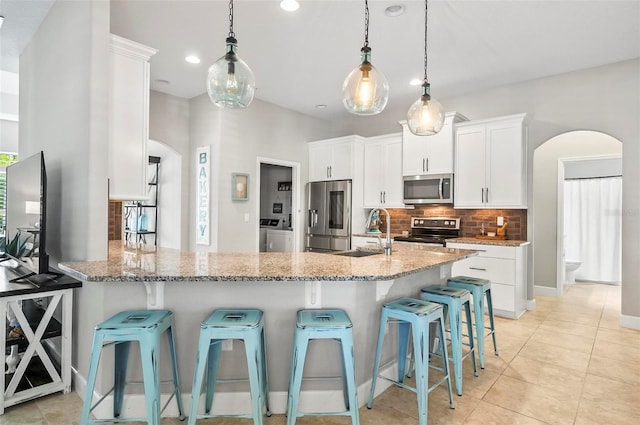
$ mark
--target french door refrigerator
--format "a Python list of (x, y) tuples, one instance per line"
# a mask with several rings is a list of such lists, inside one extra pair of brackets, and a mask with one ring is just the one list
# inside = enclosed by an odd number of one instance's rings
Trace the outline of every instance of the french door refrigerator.
[(344, 251), (351, 248), (351, 218), (352, 184), (351, 180), (335, 181), (311, 182), (307, 184), (307, 222), (305, 240), (305, 250), (317, 252)]

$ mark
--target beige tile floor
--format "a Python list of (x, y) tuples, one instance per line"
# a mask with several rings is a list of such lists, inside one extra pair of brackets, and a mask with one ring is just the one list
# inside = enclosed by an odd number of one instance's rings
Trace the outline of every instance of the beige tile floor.
[[(640, 424), (640, 332), (619, 327), (620, 287), (583, 283), (570, 286), (562, 298), (536, 296), (537, 309), (516, 320), (497, 318), (497, 333), (500, 356), (496, 358), (489, 349), (485, 367), (475, 379), (469, 362), (465, 362), (464, 381), (464, 396), (455, 397), (456, 409), (449, 409), (445, 388), (441, 386), (431, 393), (429, 400), (429, 424), (529, 425), (541, 424), (610, 425)], [(54, 395), (7, 409), (5, 415), (0, 416), (0, 425), (78, 425), (82, 402), (73, 392), (67, 395)], [(417, 407), (414, 394), (393, 386), (376, 399), (372, 410), (361, 408), (360, 417), (362, 425), (417, 425)], [(351, 422), (346, 418), (322, 417), (307, 417), (297, 420), (300, 425), (346, 425)], [(199, 425), (251, 425), (252, 420), (219, 419), (198, 421)], [(286, 420), (282, 414), (265, 419), (265, 425), (284, 425)], [(175, 418), (164, 418), (162, 425), (174, 425), (182, 423)]]

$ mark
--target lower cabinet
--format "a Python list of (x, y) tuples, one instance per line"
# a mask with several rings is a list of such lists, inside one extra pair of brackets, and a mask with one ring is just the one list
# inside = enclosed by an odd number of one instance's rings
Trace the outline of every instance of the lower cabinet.
[(266, 233), (266, 252), (293, 252), (293, 232), (286, 230), (276, 230), (268, 229)]
[(461, 275), (491, 280), (491, 286), (494, 314), (500, 316), (515, 319), (519, 318), (526, 310), (526, 279), (527, 273), (526, 259), (527, 245), (521, 245), (516, 247), (461, 243), (447, 243), (448, 248), (477, 250), (479, 255), (452, 263), (452, 276)]

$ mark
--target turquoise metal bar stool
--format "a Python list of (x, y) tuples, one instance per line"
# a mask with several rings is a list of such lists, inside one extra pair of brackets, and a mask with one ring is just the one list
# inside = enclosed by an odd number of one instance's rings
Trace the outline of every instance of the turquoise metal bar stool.
[[(494, 350), (495, 356), (499, 355), (497, 350), (494, 319), (491, 292), (491, 282), (486, 279), (463, 276), (456, 276), (448, 279), (447, 286), (463, 289), (470, 291), (473, 300), (478, 354), (481, 368), (485, 369), (485, 360), (484, 356), (485, 350), (485, 338), (490, 335), (492, 336)], [(486, 296), (490, 325), (490, 327), (485, 327), (484, 320), (484, 311), (485, 313), (484, 302)], [(484, 333), (488, 329), (489, 333)]]
[[(192, 390), (192, 398), (188, 424), (194, 425), (197, 419), (223, 417), (252, 418), (255, 425), (263, 425), (263, 410), (270, 417), (267, 371), (266, 348), (263, 311), (255, 309), (221, 309), (215, 311), (201, 323), (197, 357)], [(210, 414), (213, 403), (214, 389), (216, 383), (249, 381), (252, 407), (252, 414), (224, 415)], [(245, 346), (246, 359), (248, 368), (248, 379), (217, 379), (220, 359), (222, 342), (228, 339), (235, 339), (242, 340)], [(199, 400), (205, 373), (205, 364), (207, 373), (206, 380), (205, 409), (205, 415), (198, 415)]]
[[(466, 290), (445, 286), (436, 285), (426, 287), (421, 290), (421, 298), (429, 301), (438, 303), (443, 305), (445, 309), (444, 316), (448, 314), (450, 331), (450, 338), (452, 350), (451, 360), (454, 365), (454, 372), (457, 394), (462, 396), (462, 363), (465, 358), (470, 357), (472, 362), (475, 376), (478, 376), (475, 354), (475, 350), (473, 334), (473, 328), (471, 323), (470, 300), (470, 292)], [(462, 318), (461, 313), (464, 308), (466, 316), (468, 344), (463, 344), (462, 323)], [(469, 346), (470, 350), (463, 357), (462, 350), (463, 345)]]
[[(180, 419), (184, 418), (178, 375), (174, 335), (174, 317), (172, 312), (167, 310), (136, 310), (121, 312), (99, 324), (95, 328), (92, 352), (87, 381), (86, 391), (80, 423), (82, 425), (100, 422), (122, 422), (145, 421), (150, 425), (159, 425), (161, 414), (174, 396), (176, 398)], [(121, 418), (129, 351), (132, 341), (137, 341), (140, 347), (147, 416), (142, 418)], [(92, 400), (102, 347), (115, 344), (114, 387), (92, 406)], [(174, 390), (164, 406), (160, 409), (160, 374), (158, 368), (158, 363), (161, 335), (166, 332), (172, 369)], [(113, 391), (114, 395), (113, 419), (89, 419), (90, 412)]]
[[(398, 386), (409, 390), (417, 394), (419, 425), (426, 425), (428, 414), (428, 394), (440, 384), (446, 382), (448, 388), (450, 407), (455, 407), (452, 395), (450, 372), (446, 347), (444, 340), (443, 307), (439, 304), (412, 298), (401, 298), (385, 304), (382, 309), (380, 326), (373, 372), (372, 383), (367, 408), (372, 409), (377, 377), (388, 380)], [(393, 380), (379, 375), (380, 363), (386, 325), (387, 321), (394, 321), (399, 324), (398, 333), (398, 350), (397, 354), (398, 374), (398, 380)], [(440, 353), (442, 353), (442, 369), (429, 363), (429, 351), (430, 341), (429, 332), (430, 324), (436, 322), (438, 328)], [(404, 384), (406, 361), (410, 327), (412, 332), (413, 350), (415, 356), (416, 388)], [(429, 377), (429, 367), (443, 372), (445, 376), (428, 388)]]
[[(288, 397), (287, 416), (287, 425), (294, 425), (298, 417), (307, 416), (326, 416), (331, 415), (350, 416), (352, 425), (359, 425), (358, 403), (357, 396), (357, 387), (355, 377), (355, 362), (353, 352), (353, 346), (352, 323), (348, 315), (344, 310), (336, 309), (307, 309), (298, 311), (295, 332)], [(341, 412), (315, 413), (299, 412), (298, 407), (305, 360), (309, 342), (318, 339), (330, 339), (339, 340), (341, 347), (343, 377), (342, 375), (343, 389), (346, 411)], [(332, 378), (313, 378), (317, 379), (334, 379)]]

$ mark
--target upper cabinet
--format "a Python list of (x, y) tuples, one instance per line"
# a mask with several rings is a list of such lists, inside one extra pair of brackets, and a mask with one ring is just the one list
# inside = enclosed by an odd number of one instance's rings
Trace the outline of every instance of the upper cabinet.
[(370, 208), (380, 207), (393, 208), (404, 207), (402, 185), (402, 133), (381, 136), (368, 138), (364, 145), (364, 208)]
[(148, 198), (146, 173), (147, 167), (147, 151), (149, 112), (149, 58), (158, 51), (115, 35), (111, 35), (110, 49), (109, 114), (109, 139), (108, 154), (109, 198), (119, 200), (142, 200)]
[(527, 209), (526, 168), (527, 132), (525, 119), (527, 114), (519, 114), (503, 117), (459, 123), (456, 127), (455, 154), (454, 208), (502, 208)]
[(320, 181), (354, 179), (355, 161), (362, 162), (362, 138), (358, 136), (347, 136), (333, 139), (311, 142), (308, 144), (309, 148), (309, 181)]
[(468, 119), (461, 114), (454, 112), (449, 112), (445, 114), (445, 119), (443, 127), (439, 133), (431, 136), (417, 136), (412, 133), (407, 126), (406, 121), (401, 121), (402, 129), (402, 176), (411, 176), (431, 174), (448, 174), (453, 173), (455, 125), (459, 122), (465, 121)]

